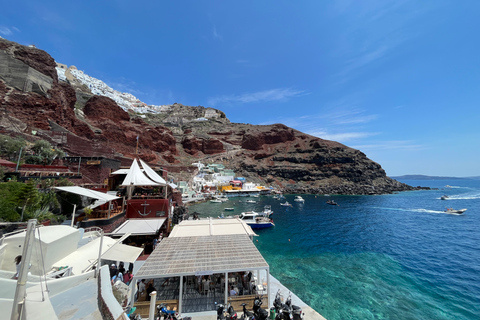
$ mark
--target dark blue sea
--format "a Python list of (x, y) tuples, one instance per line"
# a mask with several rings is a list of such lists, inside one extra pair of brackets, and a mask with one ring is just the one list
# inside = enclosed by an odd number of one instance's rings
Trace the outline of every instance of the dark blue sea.
[[(244, 202), (246, 198), (234, 198), (224, 203), (203, 203), (189, 207), (190, 214), (195, 211), (200, 213), (200, 218), (225, 214), (238, 214), (243, 211), (252, 210), (261, 211), (266, 204), (272, 205), (275, 227), (257, 232), (256, 245), (269, 264), (271, 274), (309, 305), (329, 320), (360, 319), (435, 319), (442, 320), (480, 319), (480, 180), (437, 180), (433, 181), (401, 181), (413, 186), (428, 186), (439, 190), (411, 191), (388, 195), (372, 196), (328, 196), (302, 195), (306, 201), (302, 204), (293, 201), (294, 195), (285, 195), (293, 207), (280, 207), (280, 201), (268, 196), (257, 198), (257, 204), (248, 204)], [(462, 215), (447, 214), (443, 212), (446, 207), (469, 209)], [(329, 199), (335, 200), (340, 206), (333, 206), (325, 203)], [(232, 213), (224, 211), (223, 207), (235, 207)], [(440, 200), (441, 195), (449, 195), (448, 200)]]

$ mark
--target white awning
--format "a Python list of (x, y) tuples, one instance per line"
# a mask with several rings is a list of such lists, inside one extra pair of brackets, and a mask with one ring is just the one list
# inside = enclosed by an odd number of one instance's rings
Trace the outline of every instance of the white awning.
[(124, 180), (122, 184), (122, 186), (159, 186), (160, 184), (149, 179), (141, 170), (136, 160), (137, 159), (134, 159), (127, 175)]
[(59, 190), (77, 194), (91, 198), (104, 201), (104, 203), (107, 202), (117, 199), (121, 198), (116, 196), (115, 196), (105, 193), (77, 186), (66, 186), (64, 187), (54, 187), (54, 188)]
[(123, 244), (117, 243), (101, 256), (102, 259), (110, 260), (115, 261), (120, 261), (134, 263), (143, 250), (143, 248), (136, 247)]
[[(99, 248), (100, 244), (100, 236), (89, 243), (84, 245), (69, 255), (53, 264), (53, 267), (62, 267), (67, 266), (72, 267), (73, 274), (78, 274), (82, 273), (98, 259)], [(116, 261), (135, 262), (138, 257), (141, 253), (143, 249), (126, 245), (119, 243), (115, 239), (105, 236), (103, 237), (102, 252), (102, 259), (106, 259)]]
[(169, 186), (174, 189), (178, 188), (177, 187), (177, 185), (173, 183), (169, 183)]
[(210, 219), (194, 220), (185, 220), (176, 225), (168, 236), (173, 238), (178, 237), (208, 236), (224, 235), (245, 234), (249, 236), (257, 236), (257, 234), (252, 230), (250, 226), (238, 218), (230, 218), (216, 219), (208, 218)]
[(115, 171), (110, 174), (126, 174), (124, 175), (128, 174), (130, 169), (119, 169)]
[(110, 234), (115, 236), (122, 235), (127, 233), (131, 233), (133, 235), (151, 235), (156, 234), (163, 224), (167, 218), (163, 218), (147, 219), (142, 218), (140, 219), (130, 219), (126, 221)]
[(151, 179), (156, 182), (162, 185), (166, 185), (166, 181), (160, 176), (143, 161), (140, 158), (140, 161), (141, 165), (144, 170), (146, 175)]

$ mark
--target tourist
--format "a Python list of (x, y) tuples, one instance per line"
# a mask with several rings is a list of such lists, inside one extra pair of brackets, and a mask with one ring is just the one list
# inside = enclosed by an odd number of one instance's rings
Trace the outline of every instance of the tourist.
[(129, 285), (130, 282), (133, 277), (133, 275), (129, 272), (131, 271), (126, 271), (125, 276), (124, 274), (123, 280), (125, 284)]
[(148, 284), (146, 291), (146, 300), (149, 301), (151, 300), (150, 293), (154, 291), (156, 291), (156, 290), (153, 285), (153, 280), (151, 280)]
[(110, 268), (109, 272), (110, 270), (110, 276), (112, 279), (114, 275), (115, 276), (117, 272), (117, 269), (115, 264), (113, 264), (115, 263), (111, 264)]
[(19, 255), (15, 257), (14, 261), (16, 269), (16, 274), (14, 275), (14, 279), (18, 279), (21, 266), (21, 261), (22, 257), (23, 256)]
[(203, 293), (207, 295), (208, 295), (208, 293), (210, 285), (210, 277), (207, 277), (209, 278), (203, 280), (202, 282), (203, 286)]
[(230, 291), (230, 296), (234, 296), (238, 294), (237, 293), (234, 289), (234, 287), (232, 284)]
[(112, 285), (117, 281), (122, 281), (123, 283), (123, 276), (122, 271), (121, 273), (118, 269), (116, 275), (115, 274), (112, 278)]
[(146, 291), (145, 279), (143, 279), (137, 283), (138, 289), (137, 296), (137, 300), (140, 300), (141, 297), (143, 297)]

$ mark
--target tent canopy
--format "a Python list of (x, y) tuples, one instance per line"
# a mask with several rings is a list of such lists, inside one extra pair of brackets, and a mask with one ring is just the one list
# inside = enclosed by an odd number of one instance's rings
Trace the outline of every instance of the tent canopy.
[(134, 159), (127, 175), (124, 180), (122, 184), (122, 186), (160, 186), (161, 184), (150, 179), (144, 174), (140, 168), (136, 159)]
[(211, 219), (195, 220), (185, 220), (176, 225), (168, 237), (179, 237), (202, 236), (224, 235), (243, 234), (250, 236), (258, 236), (245, 222), (243, 222), (240, 218)]
[[(71, 266), (74, 274), (79, 274), (83, 272), (94, 262), (98, 259), (100, 243), (100, 236), (89, 243), (81, 247), (73, 253), (54, 263), (53, 267)], [(135, 262), (138, 257), (141, 253), (143, 249), (118, 243), (118, 241), (109, 237), (103, 237), (102, 254), (101, 258), (116, 261)]]
[(166, 218), (144, 219), (145, 218), (140, 219), (130, 219), (126, 221), (110, 234), (115, 236), (122, 235), (127, 233), (131, 233), (133, 235), (151, 235), (155, 234), (160, 229), (164, 222), (165, 222)]
[(91, 198), (99, 200), (104, 201), (103, 203), (111, 201), (117, 199), (121, 198), (116, 196), (115, 196), (105, 193), (85, 188), (77, 186), (67, 186), (63, 187), (54, 187), (54, 188), (59, 190), (68, 192), (73, 193)]
[(166, 185), (166, 181), (160, 176), (143, 161), (140, 158), (140, 161), (141, 165), (144, 170), (146, 175), (151, 179), (156, 182), (162, 185)]

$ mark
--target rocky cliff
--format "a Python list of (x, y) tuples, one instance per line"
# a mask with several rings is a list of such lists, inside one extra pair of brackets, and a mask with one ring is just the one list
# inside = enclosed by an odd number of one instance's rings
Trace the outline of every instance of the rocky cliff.
[[(39, 138), (46, 139), (73, 155), (85, 156), (134, 157), (137, 152), (144, 160), (166, 166), (172, 171), (179, 168), (184, 168), (199, 160), (207, 163), (220, 162), (235, 170), (238, 176), (244, 176), (249, 180), (280, 188), (286, 192), (352, 194), (376, 194), (413, 189), (387, 177), (380, 165), (370, 160), (361, 152), (336, 142), (325, 140), (305, 134), (281, 124), (260, 126), (247, 124), (231, 123), (222, 111), (199, 106), (192, 107), (175, 104), (158, 108), (153, 112), (141, 114), (120, 106), (111, 98), (95, 95), (89, 87), (74, 79), (58, 80), (55, 61), (44, 51), (0, 39), (0, 133), (14, 135), (20, 134), (31, 140)], [(177, 178), (188, 179), (179, 172)]]

